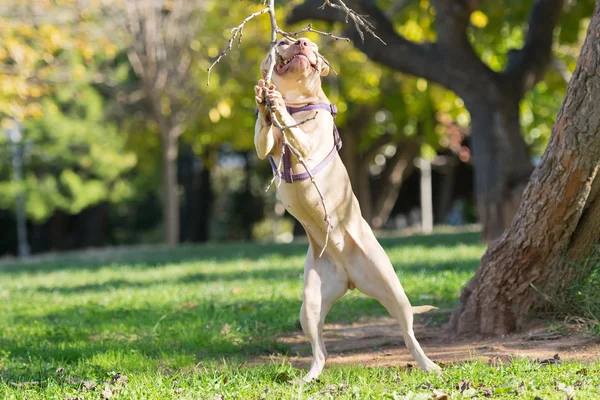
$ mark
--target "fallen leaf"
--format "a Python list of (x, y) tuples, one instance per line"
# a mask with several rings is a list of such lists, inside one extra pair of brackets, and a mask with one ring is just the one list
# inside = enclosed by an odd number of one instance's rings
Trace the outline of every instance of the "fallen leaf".
[(410, 399), (413, 400), (429, 400), (431, 399), (431, 395), (428, 393), (420, 393)]
[(472, 387), (472, 382), (464, 380), (462, 380), (457, 384), (457, 388), (461, 393), (466, 390)]
[(72, 397), (68, 398), (64, 398), (63, 400), (83, 400), (82, 398), (78, 397)]
[(230, 333), (231, 329), (231, 325), (226, 323), (226, 324), (223, 325), (220, 331), (220, 334), (224, 335), (228, 335)]
[(110, 387), (108, 386), (106, 386), (100, 394), (100, 398), (103, 399), (110, 399), (113, 397), (113, 393)]
[(563, 392), (567, 394), (568, 399), (570, 399), (573, 397), (575, 390), (573, 386), (566, 386), (566, 385), (562, 383), (558, 383), (557, 388), (558, 390)]
[(463, 397), (472, 398), (477, 396), (478, 394), (478, 393), (477, 389), (473, 388), (468, 388), (462, 392)]
[(225, 376), (223, 379), (223, 383), (226, 384), (227, 383), (229, 379), (228, 376)]
[(562, 362), (558, 354), (555, 354), (552, 358), (540, 360), (538, 360), (538, 363), (542, 365), (561, 364)]
[(124, 386), (125, 385), (128, 383), (128, 377), (125, 375), (120, 374), (122, 373), (116, 372), (111, 378), (110, 384), (119, 384)]
[(97, 386), (95, 382), (93, 381), (84, 381), (83, 384), (83, 388), (86, 392), (87, 391), (95, 390)]
[(493, 393), (493, 390), (489, 388), (480, 388), (481, 392), (483, 393), (485, 397), (492, 397)]
[(495, 367), (496, 367), (503, 364), (502, 360), (497, 356), (495, 356), (491, 358), (488, 363), (489, 363), (490, 366)]
[(436, 389), (432, 389), (433, 395), (435, 396), (431, 399), (434, 400), (449, 400), (449, 396), (445, 393)]
[(183, 392), (183, 388), (177, 388), (176, 390), (175, 388), (175, 393), (177, 394), (181, 394)]
[(62, 367), (60, 367), (56, 369), (55, 374), (56, 378), (57, 378), (63, 374), (64, 372), (64, 368)]

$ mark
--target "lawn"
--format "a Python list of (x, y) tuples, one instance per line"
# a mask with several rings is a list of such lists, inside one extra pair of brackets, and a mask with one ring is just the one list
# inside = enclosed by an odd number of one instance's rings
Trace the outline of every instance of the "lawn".
[[(0, 399), (137, 399), (364, 398), (423, 399), (432, 397), (434, 388), (446, 392), (453, 398), (481, 397), (561, 399), (572, 390), (576, 399), (600, 398), (600, 363), (584, 365), (568, 363), (543, 367), (534, 362), (521, 360), (498, 366), (475, 363), (446, 366), (444, 376), (427, 376), (420, 371), (400, 366), (391, 368), (367, 368), (359, 366), (327, 366), (320, 381), (307, 386), (291, 382), (303, 373), (284, 362), (249, 367), (244, 365), (256, 355), (285, 354), (286, 348), (275, 341), (277, 336), (295, 330), (301, 301), (302, 269), (306, 244), (266, 245), (241, 243), (182, 247), (175, 250), (155, 248), (106, 252), (75, 253), (34, 262), (0, 266)], [(484, 248), (478, 241), (478, 234), (468, 232), (381, 239), (413, 304), (433, 304), (443, 308), (452, 307), (456, 302), (460, 289), (476, 269)], [(376, 302), (354, 291), (345, 296), (331, 311), (327, 321), (352, 322), (365, 315), (386, 315), (385, 310)], [(462, 392), (456, 388), (461, 379), (473, 383), (473, 387)]]

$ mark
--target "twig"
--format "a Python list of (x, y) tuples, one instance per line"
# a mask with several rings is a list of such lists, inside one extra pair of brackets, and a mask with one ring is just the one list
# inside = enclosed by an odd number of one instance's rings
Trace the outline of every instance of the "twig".
[(324, 0), (324, 4), (318, 8), (322, 9), (326, 6), (343, 11), (346, 15), (346, 22), (347, 24), (350, 17), (353, 21), (362, 41), (364, 42), (364, 34), (360, 27), (380, 41), (385, 45), (386, 44), (380, 37), (375, 34), (373, 30), (374, 26), (368, 21), (351, 9), (345, 5), (345, 3), (341, 0), (333, 0), (340, 4), (333, 4), (331, 0)]
[(210, 83), (210, 75), (211, 71), (216, 64), (232, 49), (233, 43), (238, 35), (239, 33), (238, 46), (242, 43), (243, 29), (245, 24), (257, 16), (261, 15), (270, 11), (269, 6), (257, 12), (251, 14), (247, 17), (237, 26), (231, 29), (232, 36), (229, 40), (227, 45), (221, 52), (215, 60), (210, 66), (207, 71), (208, 72), (207, 79), (207, 87)]
[(317, 53), (317, 56), (321, 58), (322, 60), (330, 69), (332, 71), (336, 74), (334, 75), (338, 75), (338, 73), (337, 72), (329, 62), (327, 59), (326, 59), (321, 55)]
[(292, 36), (296, 36), (301, 33), (308, 32), (313, 32), (324, 36), (333, 38), (337, 41), (339, 40), (343, 40), (348, 42), (352, 41), (348, 38), (334, 35), (331, 33), (321, 31), (313, 29), (312, 24), (307, 24), (309, 25), (305, 28), (295, 31), (287, 33), (288, 35)]

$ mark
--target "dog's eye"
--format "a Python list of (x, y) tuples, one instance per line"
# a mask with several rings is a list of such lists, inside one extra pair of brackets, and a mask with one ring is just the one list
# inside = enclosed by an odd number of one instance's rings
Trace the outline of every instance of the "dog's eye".
[(283, 40), (281, 40), (278, 44), (278, 46), (281, 46), (287, 43), (287, 41)]

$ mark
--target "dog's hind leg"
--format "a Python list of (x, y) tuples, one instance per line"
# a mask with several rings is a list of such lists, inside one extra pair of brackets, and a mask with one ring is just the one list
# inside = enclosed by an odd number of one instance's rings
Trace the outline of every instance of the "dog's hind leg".
[(317, 378), (322, 371), (326, 360), (327, 354), (323, 340), (323, 327), (326, 316), (334, 302), (343, 296), (348, 289), (348, 281), (346, 273), (342, 268), (338, 268), (325, 254), (320, 258), (315, 254), (311, 246), (308, 251), (304, 273), (304, 281), (303, 302), (300, 313), (300, 321), (304, 332), (312, 345), (313, 359), (308, 373), (302, 379), (307, 382)]
[(438, 372), (442, 370), (426, 356), (414, 334), (413, 327), (413, 310), (387, 255), (374, 237), (367, 239), (369, 243), (369, 252), (364, 252), (358, 249), (353, 256), (348, 271), (350, 279), (359, 291), (379, 301), (400, 324), (405, 343), (411, 354), (425, 372)]

